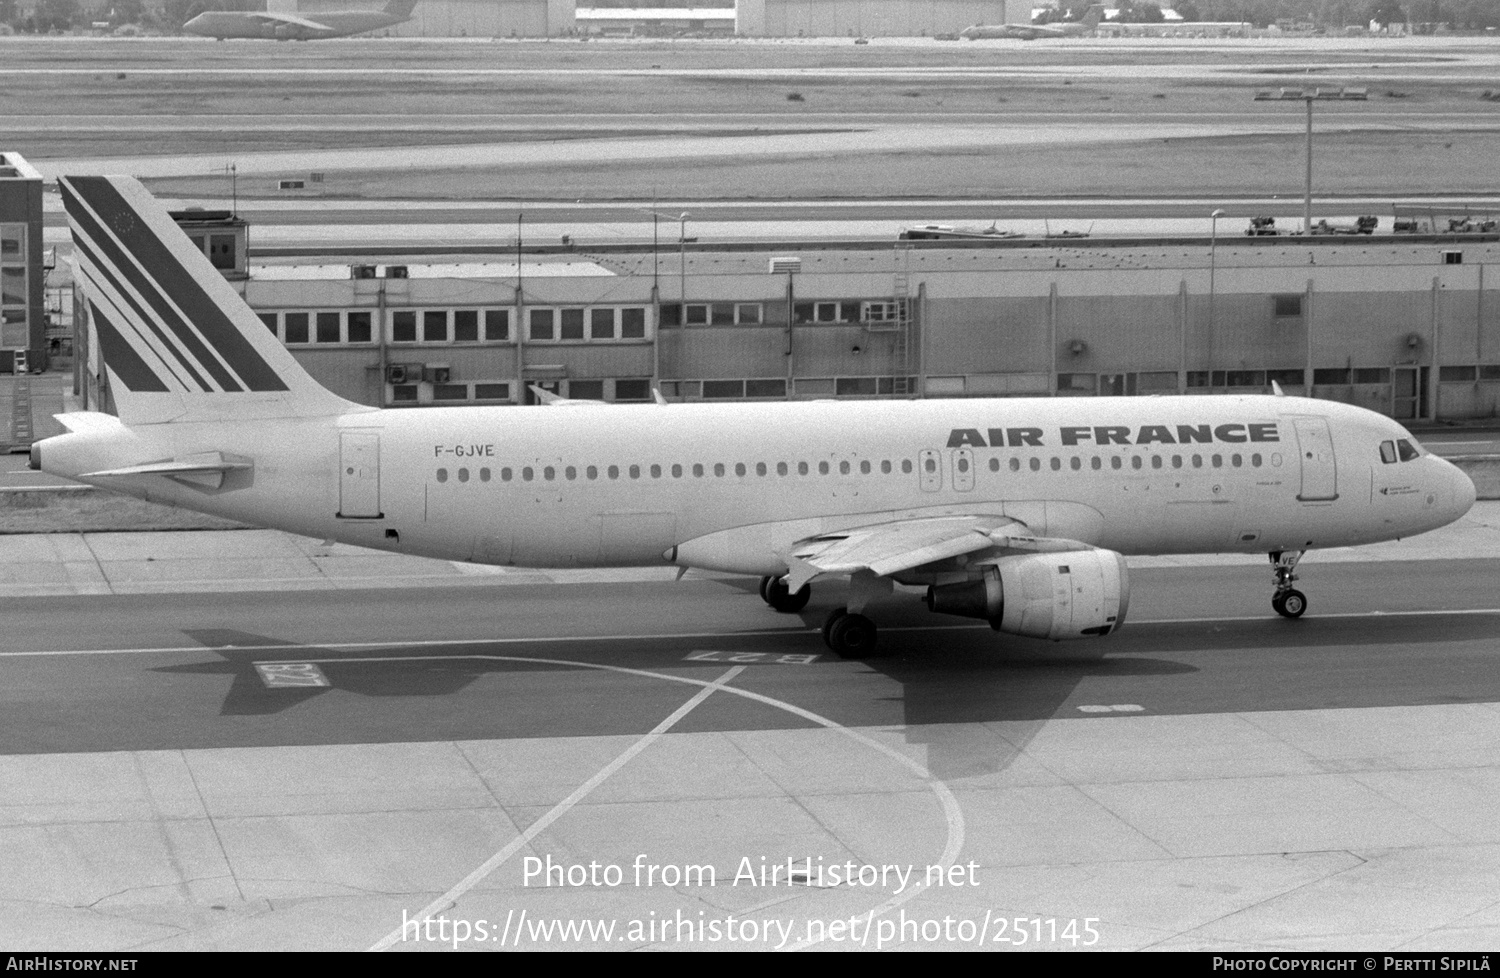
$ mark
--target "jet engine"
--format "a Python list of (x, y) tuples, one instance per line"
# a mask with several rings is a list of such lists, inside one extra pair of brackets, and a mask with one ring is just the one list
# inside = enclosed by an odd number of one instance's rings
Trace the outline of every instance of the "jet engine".
[(1059, 640), (1104, 636), (1124, 625), (1129, 603), (1128, 573), (1124, 557), (1115, 551), (1097, 549), (1056, 553), (1040, 553), (1008, 556), (984, 567), (980, 578), (967, 582), (929, 587), (925, 601), (932, 612), (986, 619), (996, 631), (1032, 637)]

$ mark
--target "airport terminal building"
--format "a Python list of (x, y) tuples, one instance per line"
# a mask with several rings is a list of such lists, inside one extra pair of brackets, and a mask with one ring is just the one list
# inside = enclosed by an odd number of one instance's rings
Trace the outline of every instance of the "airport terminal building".
[[(751, 37), (927, 36), (956, 32), (976, 23), (1029, 22), (1034, 4), (1017, 0), (739, 0), (710, 10), (686, 3), (680, 11), (642, 2), (637, 7), (597, 6), (573, 0), (419, 0), (410, 20), (377, 33), (409, 37), (555, 37), (594, 33), (729, 33)], [(314, 14), (321, 11), (381, 8), (383, 0), (268, 0), (269, 11)]]
[[(184, 229), (238, 287), (265, 324), (324, 385), (357, 402), (398, 406), (533, 403), (533, 387), (581, 400), (644, 401), (657, 389), (670, 400), (1148, 395), (1282, 391), (1352, 403), (1403, 419), (1492, 417), (1500, 407), (1500, 291), (1487, 268), (1500, 254), (1497, 236), (1193, 240), (1144, 243), (1092, 241), (908, 242), (769, 250), (758, 247), (535, 253), (515, 256), (376, 264), (244, 264), (244, 224), (189, 211)], [(92, 357), (78, 378), (95, 404), (108, 401)], [(224, 235), (239, 235), (230, 254)]]

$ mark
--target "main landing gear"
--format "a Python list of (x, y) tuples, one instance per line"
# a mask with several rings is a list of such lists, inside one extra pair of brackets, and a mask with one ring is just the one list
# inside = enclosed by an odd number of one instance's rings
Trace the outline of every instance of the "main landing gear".
[(877, 631), (874, 622), (862, 614), (852, 613), (844, 608), (838, 608), (830, 612), (822, 627), (822, 633), (825, 643), (839, 657), (849, 659), (859, 659), (867, 657), (873, 653), (876, 647)]
[[(877, 633), (874, 621), (859, 613), (872, 598), (891, 592), (890, 582), (861, 572), (852, 577), (849, 607), (836, 609), (829, 614), (822, 628), (822, 636), (829, 649), (841, 658), (858, 659), (870, 656), (875, 650)], [(760, 596), (775, 610), (786, 613), (801, 611), (809, 603), (812, 585), (808, 584), (796, 592), (791, 592), (784, 577), (762, 577), (760, 584)]]
[(794, 613), (802, 610), (807, 604), (811, 596), (810, 584), (806, 584), (795, 593), (790, 591), (784, 577), (768, 577), (761, 578), (760, 587), (760, 595), (774, 610), (784, 613)]
[(1307, 598), (1302, 592), (1292, 587), (1292, 583), (1298, 579), (1293, 570), (1306, 551), (1289, 552), (1277, 551), (1269, 553), (1275, 579), (1275, 590), (1272, 600), (1273, 609), (1281, 616), (1293, 619), (1301, 617), (1307, 608)]

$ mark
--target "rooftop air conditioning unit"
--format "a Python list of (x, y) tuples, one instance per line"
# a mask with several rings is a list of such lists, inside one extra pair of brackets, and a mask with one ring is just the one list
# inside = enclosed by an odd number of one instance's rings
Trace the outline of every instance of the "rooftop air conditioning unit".
[(801, 268), (801, 258), (794, 256), (772, 257), (769, 262), (769, 274), (788, 274), (800, 272)]

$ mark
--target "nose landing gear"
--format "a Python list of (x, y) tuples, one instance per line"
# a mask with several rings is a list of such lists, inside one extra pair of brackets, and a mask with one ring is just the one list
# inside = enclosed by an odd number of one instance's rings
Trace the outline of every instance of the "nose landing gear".
[(1302, 592), (1292, 587), (1292, 583), (1298, 579), (1293, 570), (1306, 551), (1289, 552), (1276, 551), (1270, 553), (1275, 581), (1275, 589), (1272, 600), (1272, 607), (1281, 616), (1293, 619), (1301, 617), (1307, 609), (1307, 598)]

